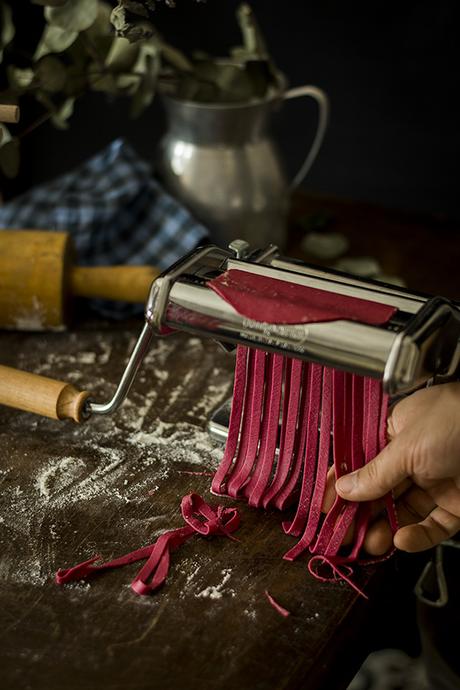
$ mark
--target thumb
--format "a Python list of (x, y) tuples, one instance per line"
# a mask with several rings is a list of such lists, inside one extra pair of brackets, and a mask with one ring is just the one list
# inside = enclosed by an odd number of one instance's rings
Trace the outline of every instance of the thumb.
[(394, 488), (409, 475), (405, 467), (405, 455), (400, 445), (392, 441), (371, 461), (362, 468), (339, 478), (336, 483), (336, 490), (339, 495), (348, 500), (360, 501), (378, 499)]

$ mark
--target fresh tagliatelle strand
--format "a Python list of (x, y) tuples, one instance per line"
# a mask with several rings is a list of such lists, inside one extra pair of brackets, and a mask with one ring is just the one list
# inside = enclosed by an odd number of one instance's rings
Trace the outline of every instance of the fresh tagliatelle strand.
[(219, 494), (223, 493), (222, 486), (226, 476), (229, 471), (235, 456), (237, 450), (245, 393), (247, 373), (248, 347), (238, 346), (236, 356), (235, 371), (232, 402), (230, 415), (228, 435), (223, 458), (213, 478), (211, 487), (212, 493)]
[(295, 438), (292, 461), (288, 477), (283, 486), (277, 493), (273, 502), (274, 507), (282, 511), (292, 504), (298, 496), (298, 486), (300, 478), (303, 474), (303, 470), (307, 439), (307, 435), (309, 424), (311, 381), (311, 367), (309, 363), (304, 363), (300, 373), (301, 381), (301, 397), (299, 405), (299, 411), (297, 427), (295, 434)]
[(200, 534), (204, 536), (223, 536), (233, 539), (232, 533), (237, 530), (240, 524), (239, 514), (236, 508), (228, 508), (221, 506), (214, 507), (209, 505), (197, 494), (189, 494), (182, 499), (181, 506), (182, 516), (187, 526), (166, 532), (158, 538), (154, 544), (141, 548), (103, 564), (95, 565), (101, 556), (96, 556), (68, 569), (58, 569), (55, 578), (56, 583), (60, 585), (88, 578), (107, 570), (113, 569), (145, 559), (147, 560), (132, 582), (131, 587), (137, 595), (146, 595), (152, 593), (164, 584), (169, 571), (171, 553), (196, 534)]
[[(322, 409), (330, 411), (330, 399), (324, 403), (323, 368), (319, 365), (313, 364), (311, 368), (308, 404), (307, 433), (303, 467), (299, 497), (295, 515), (292, 521), (283, 523), (283, 528), (286, 533), (298, 537), (306, 527), (307, 519), (309, 515), (311, 501), (319, 498), (319, 493), (324, 493), (329, 457), (330, 426), (323, 419)], [(299, 553), (309, 544), (302, 538), (302, 543), (288, 552), (292, 556)], [(316, 453), (319, 421), (320, 423), (320, 433), (318, 457)], [(327, 449), (324, 443), (324, 433), (328, 434)], [(319, 510), (320, 515), (323, 495), (321, 495)], [(318, 471), (325, 476), (318, 477)]]
[(301, 400), (301, 391), (303, 364), (300, 360), (295, 360), (289, 359), (289, 383), (288, 392), (285, 400), (286, 404), (283, 411), (280, 448), (278, 461), (275, 473), (272, 482), (264, 496), (263, 503), (263, 507), (266, 509), (273, 504), (276, 496), (283, 488), (289, 476), (294, 460), (294, 452), (298, 430), (297, 425), (299, 414), (299, 408)]
[(244, 494), (249, 504), (254, 507), (261, 507), (264, 495), (272, 473), (275, 460), (278, 436), (280, 412), (284, 371), (286, 362), (283, 356), (270, 354), (264, 402), (264, 406), (259, 451), (252, 475), (244, 489)]
[(265, 372), (267, 355), (263, 350), (250, 351), (250, 361), (248, 369), (248, 394), (245, 401), (244, 416), (241, 433), (240, 446), (238, 450), (235, 464), (227, 481), (226, 493), (230, 496), (237, 498), (251, 473), (257, 454), (261, 429), (261, 421), (264, 397), (265, 381)]

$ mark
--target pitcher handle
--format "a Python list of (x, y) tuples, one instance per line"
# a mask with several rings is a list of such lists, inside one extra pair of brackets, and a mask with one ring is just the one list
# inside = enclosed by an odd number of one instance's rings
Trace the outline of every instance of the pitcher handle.
[(307, 155), (300, 168), (292, 180), (289, 187), (290, 191), (294, 190), (301, 183), (311, 167), (316, 158), (322, 144), (327, 127), (329, 116), (329, 100), (325, 92), (313, 85), (306, 85), (290, 89), (284, 93), (284, 100), (307, 96), (311, 97), (318, 103), (318, 123), (316, 133), (311, 147)]

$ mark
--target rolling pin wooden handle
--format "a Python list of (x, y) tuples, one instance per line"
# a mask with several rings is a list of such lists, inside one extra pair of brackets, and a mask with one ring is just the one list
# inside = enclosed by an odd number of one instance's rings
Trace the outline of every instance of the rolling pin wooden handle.
[(152, 267), (146, 266), (139, 266), (123, 265), (121, 266), (97, 267), (74, 267), (71, 272), (70, 279), (70, 290), (73, 295), (88, 298), (100, 298), (137, 303), (145, 303), (153, 280), (159, 275), (160, 271)]
[(85, 402), (90, 394), (85, 391), (80, 391), (70, 384), (16, 369), (0, 365), (0, 404), (56, 419), (71, 419), (77, 422), (83, 422), (87, 417), (85, 410)]

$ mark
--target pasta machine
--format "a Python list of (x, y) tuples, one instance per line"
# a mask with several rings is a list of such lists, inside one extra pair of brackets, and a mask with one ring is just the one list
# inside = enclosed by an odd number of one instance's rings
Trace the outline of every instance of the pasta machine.
[[(198, 248), (160, 275), (152, 284), (145, 311), (145, 324), (113, 398), (105, 404), (86, 401), (85, 414), (108, 414), (116, 410), (127, 395), (153, 337), (165, 335), (178, 330), (202, 337), (213, 338), (229, 351), (240, 344), (380, 379), (385, 392), (392, 396), (407, 394), (433, 379), (440, 381), (454, 377), (459, 367), (460, 311), (455, 303), (440, 297), (432, 297), (370, 280), (362, 279), (283, 257), (275, 246), (252, 250), (246, 242), (236, 239), (227, 250), (211, 245)], [(262, 308), (259, 318), (247, 315), (223, 298), (213, 287), (214, 282), (232, 274), (251, 282), (246, 301), (267, 298), (263, 294), (267, 281), (274, 290), (273, 295), (282, 294), (282, 302), (279, 306), (279, 323), (266, 322)], [(286, 295), (295, 287), (295, 300), (326, 301), (334, 312), (327, 319), (294, 323), (283, 318)], [(369, 307), (386, 310), (387, 317), (380, 323), (363, 323), (358, 315)], [(211, 424), (211, 430), (216, 437), (225, 437), (225, 417), (228, 412), (225, 408)], [(342, 317), (341, 312), (344, 301), (347, 308)], [(350, 306), (354, 316), (347, 315)]]

